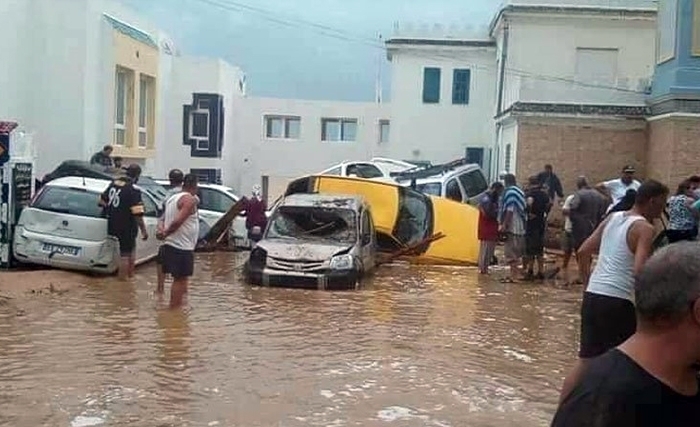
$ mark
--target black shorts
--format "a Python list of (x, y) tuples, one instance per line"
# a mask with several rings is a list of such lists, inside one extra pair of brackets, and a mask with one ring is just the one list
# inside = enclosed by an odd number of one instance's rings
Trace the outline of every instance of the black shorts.
[(543, 255), (544, 251), (544, 238), (545, 230), (544, 223), (537, 223), (533, 224), (528, 224), (525, 237), (525, 257), (538, 257)]
[(120, 256), (125, 257), (131, 256), (135, 250), (136, 242), (138, 231), (126, 230), (128, 231), (116, 231), (110, 234), (117, 239), (119, 243)]
[(165, 244), (160, 247), (158, 257), (158, 261), (163, 267), (163, 272), (166, 274), (171, 274), (174, 279), (179, 279), (189, 277), (193, 275), (194, 265), (194, 251), (182, 250), (166, 244)]
[(684, 230), (674, 230), (668, 229), (665, 231), (668, 239), (669, 243), (674, 243), (684, 241), (692, 241), (696, 239), (698, 233), (696, 229)]
[(596, 357), (621, 344), (636, 332), (636, 320), (635, 307), (631, 301), (625, 299), (584, 292), (581, 310), (581, 332), (579, 358), (587, 358)]

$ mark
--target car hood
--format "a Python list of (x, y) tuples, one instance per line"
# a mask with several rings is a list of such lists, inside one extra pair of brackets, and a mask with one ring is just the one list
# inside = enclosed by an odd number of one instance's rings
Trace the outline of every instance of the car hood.
[(274, 258), (293, 261), (325, 261), (336, 255), (347, 253), (352, 249), (353, 245), (312, 242), (306, 242), (302, 240), (289, 241), (278, 239), (267, 239), (259, 242), (256, 246), (266, 251), (268, 256)]

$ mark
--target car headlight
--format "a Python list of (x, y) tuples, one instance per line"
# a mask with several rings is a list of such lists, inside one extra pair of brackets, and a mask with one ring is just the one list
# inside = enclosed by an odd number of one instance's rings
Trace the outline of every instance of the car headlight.
[(258, 247), (252, 250), (249, 257), (249, 263), (251, 267), (265, 267), (266, 263), (267, 252), (263, 249)]
[(348, 270), (354, 268), (354, 260), (352, 255), (338, 255), (340, 256), (335, 256), (331, 258), (330, 264), (329, 268), (333, 270)]

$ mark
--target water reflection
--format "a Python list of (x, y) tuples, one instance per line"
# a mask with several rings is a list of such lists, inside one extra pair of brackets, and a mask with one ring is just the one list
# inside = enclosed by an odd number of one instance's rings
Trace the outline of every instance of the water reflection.
[(170, 310), (152, 297), (155, 270), (152, 265), (138, 271), (139, 282), (126, 284), (107, 279), (55, 298), (26, 301), (26, 318), (6, 317), (0, 310), (0, 425), (19, 427), (41, 425), (69, 425), (76, 420), (99, 420), (106, 425), (184, 425), (307, 426), (376, 425), (391, 421), (403, 426), (536, 426), (547, 424), (555, 407), (559, 382), (575, 355), (579, 293), (540, 285), (505, 285), (477, 275), (472, 269), (414, 267), (398, 264), (379, 269), (360, 291), (339, 293), (250, 287), (239, 282), (243, 254), (200, 254), (189, 293), (189, 310)]

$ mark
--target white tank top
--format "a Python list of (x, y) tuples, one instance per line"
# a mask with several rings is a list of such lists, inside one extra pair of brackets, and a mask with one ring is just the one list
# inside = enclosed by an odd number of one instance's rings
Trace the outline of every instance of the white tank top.
[(639, 215), (628, 215), (624, 212), (614, 212), (611, 216), (603, 231), (598, 261), (590, 278), (586, 292), (625, 299), (634, 302), (634, 253), (630, 250), (627, 238), (630, 227), (637, 221), (645, 221), (646, 219)]
[[(178, 249), (190, 251), (195, 249), (199, 235), (199, 219), (197, 209), (195, 213), (191, 214), (181, 225), (177, 230), (165, 238), (165, 243)], [(166, 229), (171, 225), (178, 215), (178, 209), (177, 205), (180, 199), (187, 193), (182, 192), (169, 197), (165, 202), (164, 225)]]

